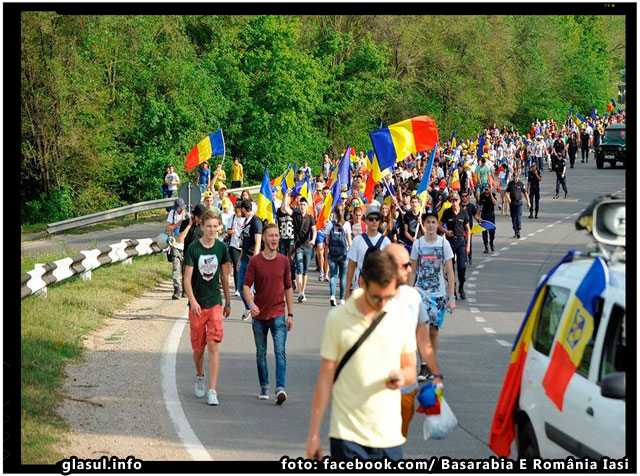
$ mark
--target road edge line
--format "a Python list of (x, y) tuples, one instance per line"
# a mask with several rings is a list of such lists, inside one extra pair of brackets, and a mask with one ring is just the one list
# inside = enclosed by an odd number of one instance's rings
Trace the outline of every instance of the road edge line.
[(201, 461), (213, 461), (212, 457), (199, 440), (189, 423), (187, 419), (180, 401), (176, 381), (176, 368), (177, 352), (181, 336), (188, 319), (188, 311), (185, 311), (182, 319), (176, 321), (166, 340), (162, 365), (162, 385), (163, 397), (168, 414), (179, 439), (188, 453), (194, 460)]

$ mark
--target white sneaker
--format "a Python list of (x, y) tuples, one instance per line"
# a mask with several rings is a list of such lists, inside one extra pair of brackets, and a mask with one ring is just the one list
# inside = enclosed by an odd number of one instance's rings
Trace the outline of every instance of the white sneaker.
[(300, 293), (298, 297), (298, 302), (305, 302), (306, 300), (306, 298), (304, 294), (302, 293)]
[(251, 315), (250, 310), (245, 310), (241, 317), (242, 320), (245, 321), (248, 319), (249, 319), (250, 315)]
[(343, 299), (340, 300), (340, 305), (344, 305), (345, 304), (345, 300)]
[(336, 298), (333, 296), (331, 296), (330, 299), (330, 304), (332, 307), (337, 305), (336, 302)]
[(207, 396), (208, 404), (211, 405), (219, 405), (217, 394), (216, 390), (212, 389), (209, 389)]
[(318, 277), (318, 281), (322, 282), (324, 279), (324, 274), (321, 270)]
[(286, 391), (285, 393), (284, 389), (282, 389), (278, 391), (276, 395), (276, 400), (275, 404), (278, 405), (282, 405), (287, 398)]
[(238, 290), (237, 289), (234, 295), (238, 297), (240, 297), (240, 294)]
[(324, 280), (325, 282), (329, 282), (330, 280), (330, 278), (328, 274), (325, 274), (324, 276)]
[(194, 385), (196, 398), (197, 397), (201, 398), (205, 396), (205, 387), (204, 376), (196, 376)]

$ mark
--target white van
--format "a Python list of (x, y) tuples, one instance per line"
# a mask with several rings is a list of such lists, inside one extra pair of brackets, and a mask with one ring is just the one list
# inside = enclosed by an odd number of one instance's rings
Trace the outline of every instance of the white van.
[(542, 384), (563, 319), (568, 319), (567, 304), (571, 299), (594, 260), (593, 256), (579, 257), (560, 266), (550, 278), (533, 333), (522, 376), (520, 397), (516, 415), (518, 457), (525, 458), (563, 459), (569, 456), (599, 459), (603, 457), (620, 458), (626, 456), (625, 422), (627, 353), (626, 348), (626, 329), (625, 270), (624, 253), (612, 256), (603, 245), (624, 246), (625, 220), (624, 200), (600, 202), (593, 210), (593, 235), (600, 246), (609, 270), (609, 284), (598, 300), (594, 317), (594, 332), (585, 350), (581, 365), (571, 379), (565, 393), (562, 412), (546, 394)]

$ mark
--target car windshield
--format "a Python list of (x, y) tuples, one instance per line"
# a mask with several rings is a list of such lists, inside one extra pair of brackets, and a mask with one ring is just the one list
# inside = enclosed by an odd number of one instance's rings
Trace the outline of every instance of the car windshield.
[(623, 129), (607, 129), (605, 132), (604, 137), (609, 140), (618, 140), (625, 139), (625, 130)]

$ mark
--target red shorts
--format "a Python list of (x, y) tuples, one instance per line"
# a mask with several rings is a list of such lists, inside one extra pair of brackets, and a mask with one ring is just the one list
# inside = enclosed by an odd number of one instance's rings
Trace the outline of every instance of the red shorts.
[(201, 351), (205, 349), (207, 341), (222, 342), (223, 335), (222, 310), (222, 305), (216, 305), (210, 308), (201, 308), (200, 316), (196, 316), (189, 306), (190, 336), (193, 351)]

